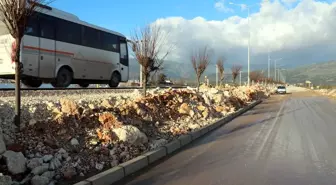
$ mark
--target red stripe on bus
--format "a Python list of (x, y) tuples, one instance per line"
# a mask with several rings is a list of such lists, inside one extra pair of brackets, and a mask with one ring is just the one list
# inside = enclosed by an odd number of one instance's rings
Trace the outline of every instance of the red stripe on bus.
[(78, 60), (90, 62), (99, 63), (112, 64), (109, 62), (99, 61), (89, 60), (77, 58), (73, 58), (73, 59), (77, 59)]
[(27, 49), (38, 50), (42, 51), (51, 52), (58, 53), (68, 55), (74, 55), (74, 53), (66, 52), (64, 51), (52, 50), (41, 48), (29, 46), (25, 46), (23, 47)]

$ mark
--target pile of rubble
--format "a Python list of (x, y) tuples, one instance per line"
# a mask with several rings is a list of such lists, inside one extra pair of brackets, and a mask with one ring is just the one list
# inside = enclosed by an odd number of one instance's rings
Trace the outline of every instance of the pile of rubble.
[(336, 97), (336, 89), (318, 89), (320, 90), (316, 90), (317, 92), (323, 95), (332, 97)]
[(129, 160), (145, 152), (163, 145), (181, 135), (202, 127), (245, 106), (251, 101), (270, 96), (270, 91), (262, 86), (242, 87), (227, 87), (220, 88), (202, 88), (198, 94), (194, 89), (174, 90), (155, 90), (150, 92), (147, 97), (139, 97), (139, 91), (134, 91), (134, 98), (116, 97), (92, 101), (74, 101), (63, 98), (59, 101), (35, 102), (23, 103), (22, 124), (18, 129), (11, 123), (14, 115), (13, 105), (8, 102), (0, 102), (0, 123), (2, 129), (0, 133), (0, 184), (19, 184), (44, 185), (53, 184), (58, 181), (76, 180), (77, 177), (81, 177), (110, 168)]

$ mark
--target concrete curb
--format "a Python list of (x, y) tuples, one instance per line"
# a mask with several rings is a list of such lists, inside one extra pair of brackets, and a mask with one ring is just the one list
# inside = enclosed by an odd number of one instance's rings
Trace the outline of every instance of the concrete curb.
[(131, 174), (132, 174), (146, 167), (152, 163), (157, 161), (169, 155), (175, 151), (187, 145), (200, 137), (213, 130), (227, 123), (251, 109), (255, 106), (262, 102), (262, 100), (258, 100), (245, 107), (240, 109), (234, 113), (200, 129), (192, 132), (188, 134), (180, 136), (180, 137), (165, 145), (152, 151), (146, 153), (119, 165), (110, 169), (93, 176), (83, 181), (81, 181), (73, 185), (100, 185), (111, 184), (116, 182)]

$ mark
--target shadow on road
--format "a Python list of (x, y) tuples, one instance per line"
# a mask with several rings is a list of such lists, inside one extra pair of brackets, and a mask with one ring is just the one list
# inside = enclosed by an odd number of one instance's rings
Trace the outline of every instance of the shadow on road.
[[(162, 169), (157, 166), (165, 162), (166, 164), (161, 166), (167, 166), (167, 164), (176, 165), (174, 163), (166, 161), (175, 156), (176, 158), (187, 155), (189, 152), (192, 158), (192, 153), (199, 151), (193, 149), (196, 148), (201, 147), (204, 145), (210, 146), (214, 142), (219, 142), (220, 140), (229, 139), (226, 137), (240, 137), (242, 133), (240, 132), (246, 132), (251, 129), (258, 125), (273, 121), (276, 117), (280, 107), (279, 104), (281, 100), (276, 100), (266, 101), (258, 105), (253, 109), (234, 119), (225, 125), (212, 131), (211, 131), (204, 136), (196, 140), (191, 144), (176, 151), (171, 155), (164, 158), (154, 163), (143, 170), (132, 175), (114, 184), (126, 184), (130, 185), (137, 184), (142, 185), (158, 184), (161, 179), (156, 177), (166, 177), (164, 178), (172, 177), (170, 178), (176, 177), (176, 175), (179, 171), (184, 169), (174, 168), (172, 166), (171, 170), (167, 169)], [(303, 108), (299, 108), (289, 111), (285, 110), (277, 116), (281, 117), (301, 109)], [(136, 182), (130, 183), (133, 179), (134, 181), (136, 177), (138, 177)], [(150, 171), (149, 175), (139, 176), (145, 174)], [(182, 155), (181, 151), (188, 152), (183, 154)], [(150, 169), (155, 168), (155, 171)]]

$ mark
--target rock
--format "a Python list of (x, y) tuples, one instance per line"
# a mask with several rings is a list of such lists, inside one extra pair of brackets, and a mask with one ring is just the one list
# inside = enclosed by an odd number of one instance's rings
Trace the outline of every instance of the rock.
[(199, 111), (203, 111), (207, 108), (206, 107), (202, 105), (198, 105), (197, 108)]
[(101, 106), (106, 108), (110, 108), (114, 106), (110, 103), (110, 101), (106, 99), (102, 101)]
[(204, 119), (207, 119), (209, 116), (209, 112), (210, 111), (206, 110), (202, 112), (202, 115)]
[(79, 142), (76, 138), (72, 138), (70, 142), (71, 144), (71, 145), (75, 146), (79, 145)]
[(189, 128), (193, 130), (201, 128), (200, 127), (200, 125), (198, 124), (194, 124), (192, 123), (188, 125), (188, 129)]
[(34, 119), (31, 119), (29, 122), (29, 126), (33, 126), (38, 122)]
[(229, 96), (230, 98), (230, 92), (228, 91), (224, 91), (224, 96), (228, 98)]
[(4, 134), (0, 133), (0, 154), (3, 154), (6, 150), (6, 146), (3, 135)]
[(108, 129), (117, 128), (121, 126), (122, 124), (119, 120), (118, 122), (117, 116), (116, 116), (113, 114), (109, 112), (105, 112), (101, 114), (100, 114), (98, 119), (99, 121), (103, 126), (103, 128)]
[(50, 180), (46, 177), (35, 175), (37, 176), (34, 176), (31, 180), (31, 185), (48, 185), (48, 184)]
[(21, 183), (17, 181), (12, 181), (12, 184), (10, 185), (21, 185)]
[(26, 128), (26, 124), (25, 123), (21, 123), (19, 126), (20, 131), (22, 131)]
[(52, 180), (55, 175), (55, 171), (48, 171), (44, 172), (41, 176), (46, 177), (51, 180)]
[(120, 157), (125, 157), (130, 154), (128, 153), (130, 152), (125, 151), (124, 151), (120, 153)]
[(27, 165), (28, 169), (32, 170), (33, 169), (37, 167), (42, 165), (43, 163), (43, 159), (41, 158), (35, 158), (31, 159), (27, 161)]
[(42, 156), (38, 151), (35, 155), (35, 157), (39, 157), (38, 158), (42, 157)]
[(98, 106), (94, 104), (89, 104), (88, 107), (93, 110), (96, 109), (98, 109)]
[(146, 116), (147, 112), (140, 107), (139, 106), (136, 110), (136, 112), (139, 116), (144, 117)]
[(39, 166), (35, 168), (30, 172), (35, 175), (40, 175), (47, 171), (48, 171), (49, 167), (49, 165), (48, 164), (44, 164), (41, 166)]
[(45, 139), (44, 142), (45, 145), (50, 147), (54, 149), (57, 149), (59, 147), (58, 142), (54, 139), (50, 137), (49, 137)]
[(90, 145), (97, 145), (99, 143), (99, 139), (95, 138), (92, 138), (89, 142)]
[(222, 112), (226, 110), (223, 106), (216, 106), (215, 109), (217, 112)]
[(60, 161), (62, 161), (63, 157), (63, 155), (66, 155), (68, 153), (63, 154), (57, 153), (55, 156), (55, 158), (59, 160)]
[(27, 184), (34, 176), (34, 174), (30, 173), (25, 177), (25, 178), (20, 181), (20, 184), (22, 185), (23, 184)]
[(30, 154), (27, 156), (29, 159), (32, 159), (36, 156), (34, 154)]
[(130, 143), (131, 144), (138, 145), (146, 143), (148, 143), (148, 139), (146, 135), (140, 131), (137, 127), (130, 125), (124, 125), (119, 128), (113, 129), (113, 131), (119, 139), (119, 140)]
[(190, 110), (189, 115), (191, 118), (194, 117), (195, 113), (193, 110)]
[(210, 105), (211, 103), (211, 102), (208, 96), (204, 94), (202, 96), (203, 100), (204, 98), (205, 103)]
[(188, 113), (192, 110), (191, 109), (188, 105), (187, 103), (183, 103), (180, 107), (178, 111), (180, 114), (190, 114)]
[(51, 159), (52, 161), (53, 155), (49, 155), (51, 154), (43, 156), (43, 161), (45, 162), (49, 162)]
[(214, 88), (211, 88), (209, 92), (212, 94), (217, 94), (219, 92), (218, 89)]
[(15, 137), (14, 139), (15, 136), (12, 136), (7, 134), (3, 134), (3, 138), (5, 143), (7, 146), (13, 144), (14, 144), (15, 140)]
[(135, 93), (135, 96), (141, 96), (143, 94), (137, 89), (136, 88), (133, 92), (134, 95)]
[(70, 179), (76, 175), (77, 175), (76, 169), (73, 167), (66, 167), (66, 168), (62, 170), (62, 171), (64, 178), (69, 179)]
[(155, 149), (164, 145), (168, 143), (169, 142), (165, 139), (157, 139), (159, 140), (154, 140), (150, 142), (149, 147), (150, 145), (150, 149)]
[(12, 185), (12, 180), (10, 176), (4, 176), (1, 172), (0, 175), (0, 185)]
[(18, 174), (23, 173), (27, 170), (26, 165), (27, 160), (21, 152), (6, 151), (3, 155), (6, 161), (7, 167), (10, 173), (15, 175)]
[(57, 180), (61, 179), (61, 175), (59, 174), (58, 173), (55, 177), (55, 180)]
[(63, 97), (60, 101), (60, 102), (62, 109), (61, 108), (62, 113), (65, 113), (69, 115), (78, 115), (79, 113), (77, 104), (73, 101), (68, 99), (63, 99)]
[(96, 169), (100, 171), (104, 168), (104, 164), (102, 163), (96, 163), (95, 166)]
[(68, 152), (64, 149), (62, 148), (60, 148), (58, 152), (60, 154), (64, 154)]
[(113, 149), (109, 151), (109, 155), (111, 156), (115, 155), (118, 149), (119, 148), (115, 147)]
[(118, 165), (119, 164), (118, 160), (114, 160), (110, 163), (112, 168), (113, 167), (114, 167)]
[(218, 104), (224, 102), (225, 102), (225, 98), (223, 94), (217, 94), (213, 96), (213, 99), (216, 104)]
[(56, 181), (53, 181), (49, 182), (49, 184), (47, 185), (56, 185)]
[(55, 170), (59, 168), (62, 164), (58, 158), (54, 158), (50, 161), (49, 165), (49, 169), (51, 170)]

